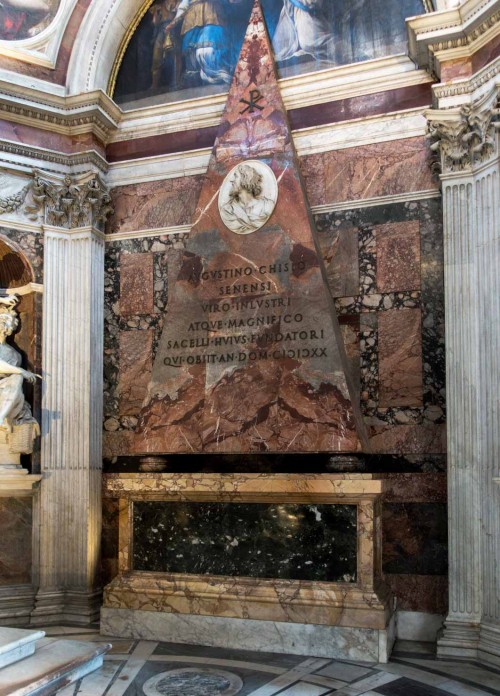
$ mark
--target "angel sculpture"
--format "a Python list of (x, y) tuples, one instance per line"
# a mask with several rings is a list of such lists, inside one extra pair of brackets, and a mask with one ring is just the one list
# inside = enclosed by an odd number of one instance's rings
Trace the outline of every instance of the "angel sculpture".
[(15, 295), (0, 296), (0, 466), (18, 464), (19, 453), (31, 453), (34, 436), (39, 434), (39, 425), (32, 415), (30, 405), (26, 402), (23, 392), (23, 380), (34, 383), (39, 376), (21, 367), (22, 358), (20, 353), (12, 346), (6, 342), (7, 337), (11, 335), (17, 329), (19, 322), (17, 314), (14, 308), (19, 300)]

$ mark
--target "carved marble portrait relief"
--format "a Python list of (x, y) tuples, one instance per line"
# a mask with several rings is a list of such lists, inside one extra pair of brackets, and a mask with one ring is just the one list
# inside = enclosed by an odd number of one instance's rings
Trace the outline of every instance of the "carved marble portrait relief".
[(261, 228), (268, 221), (274, 210), (278, 196), (278, 185), (273, 171), (265, 163), (255, 160), (250, 160), (234, 167), (225, 178), (219, 193), (219, 211), (223, 222), (229, 229), (237, 234), (249, 234)]

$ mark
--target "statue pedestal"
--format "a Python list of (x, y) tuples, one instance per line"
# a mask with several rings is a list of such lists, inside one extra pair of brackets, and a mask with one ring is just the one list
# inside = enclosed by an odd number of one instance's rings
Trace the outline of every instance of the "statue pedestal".
[(10, 450), (9, 435), (6, 430), (0, 430), (0, 476), (13, 476), (25, 475), (29, 472), (21, 466), (21, 454), (18, 452), (11, 452)]
[(8, 435), (6, 431), (0, 431), (0, 477), (7, 476), (12, 476), (27, 475), (29, 472), (21, 466), (20, 459), (20, 453), (11, 452), (9, 443), (7, 442)]

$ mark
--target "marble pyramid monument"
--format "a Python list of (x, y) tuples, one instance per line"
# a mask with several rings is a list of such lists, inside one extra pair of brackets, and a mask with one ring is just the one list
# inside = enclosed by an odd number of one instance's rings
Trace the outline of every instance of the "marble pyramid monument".
[(272, 51), (259, 0), (254, 5), (196, 211), (190, 236), (177, 279), (170, 285), (168, 313), (155, 360), (152, 377), (136, 430), (134, 452), (148, 454), (187, 453), (328, 452), (343, 453), (367, 450), (358, 399), (352, 391), (336, 314), (328, 287), (279, 86)]

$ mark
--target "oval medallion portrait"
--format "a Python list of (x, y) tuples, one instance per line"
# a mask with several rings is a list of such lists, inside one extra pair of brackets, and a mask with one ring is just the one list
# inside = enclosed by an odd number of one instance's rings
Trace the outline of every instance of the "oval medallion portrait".
[(221, 218), (226, 227), (235, 233), (243, 235), (252, 233), (264, 226), (274, 211), (278, 196), (278, 184), (271, 168), (263, 162), (256, 160), (248, 160), (237, 165), (227, 174), (220, 189), (218, 203)]

